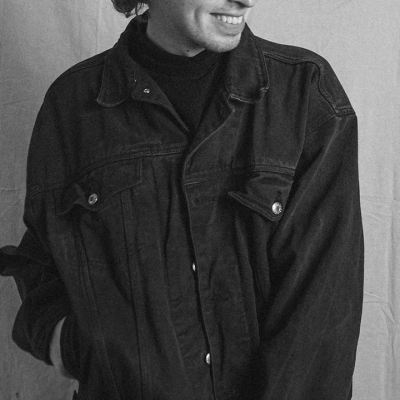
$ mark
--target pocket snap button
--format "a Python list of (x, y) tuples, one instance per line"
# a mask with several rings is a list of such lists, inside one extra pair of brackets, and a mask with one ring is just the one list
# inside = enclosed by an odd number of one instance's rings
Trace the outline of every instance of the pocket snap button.
[(89, 205), (93, 205), (97, 203), (98, 199), (98, 195), (94, 193), (89, 196), (88, 201)]
[(282, 213), (283, 209), (282, 204), (279, 202), (275, 202), (272, 206), (272, 212), (276, 215), (278, 215)]

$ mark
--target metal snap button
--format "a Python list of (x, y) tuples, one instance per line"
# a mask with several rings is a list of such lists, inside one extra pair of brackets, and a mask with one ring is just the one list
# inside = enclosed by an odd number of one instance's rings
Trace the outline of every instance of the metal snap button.
[(193, 272), (196, 272), (196, 266), (194, 262), (192, 265), (192, 268)]
[(149, 94), (150, 93), (150, 89), (148, 88), (146, 88), (142, 91), (146, 94)]
[(210, 353), (208, 353), (205, 358), (205, 361), (207, 365), (210, 365), (211, 363), (211, 357)]
[(94, 193), (89, 196), (88, 201), (89, 205), (93, 205), (97, 203), (98, 199), (98, 195), (95, 193)]
[(278, 215), (282, 213), (283, 209), (282, 204), (279, 202), (275, 202), (272, 206), (272, 212), (276, 215)]

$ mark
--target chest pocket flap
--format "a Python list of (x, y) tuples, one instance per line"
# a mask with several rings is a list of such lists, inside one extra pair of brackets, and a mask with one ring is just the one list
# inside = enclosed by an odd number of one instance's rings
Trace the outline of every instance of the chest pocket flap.
[(113, 195), (123, 190), (141, 183), (141, 159), (128, 160), (130, 161), (109, 163), (93, 169), (89, 171), (81, 176), (68, 186), (55, 191), (55, 197), (56, 213), (60, 215), (68, 213), (74, 206), (79, 206), (91, 211), (98, 211), (104, 207)]
[(227, 194), (243, 205), (268, 219), (273, 221), (278, 220), (282, 217), (289, 195), (293, 181), (293, 177), (289, 174), (277, 172), (261, 171), (251, 171), (244, 179), (237, 190), (231, 191)]

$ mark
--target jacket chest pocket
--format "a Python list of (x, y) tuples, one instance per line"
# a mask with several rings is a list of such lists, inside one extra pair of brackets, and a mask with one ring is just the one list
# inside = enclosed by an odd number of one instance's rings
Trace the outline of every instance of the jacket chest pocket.
[(141, 158), (122, 162), (110, 163), (93, 169), (78, 178), (68, 186), (55, 192), (56, 215), (69, 225), (70, 231), (74, 234), (80, 256), (80, 262), (89, 262), (93, 264), (118, 264), (121, 259), (125, 244), (125, 232), (132, 209), (132, 192), (141, 182)]
[(252, 171), (239, 179), (238, 187), (228, 193), (230, 197), (236, 200), (240, 205), (244, 206), (247, 210), (258, 214), (267, 220), (272, 222), (280, 220), (284, 213), (291, 188), (293, 180), (292, 175), (275, 172), (261, 171)]

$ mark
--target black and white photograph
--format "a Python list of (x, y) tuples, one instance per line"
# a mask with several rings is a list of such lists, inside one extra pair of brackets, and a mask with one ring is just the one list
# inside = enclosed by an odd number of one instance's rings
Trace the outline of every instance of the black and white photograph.
[(0, 400), (400, 400), (400, 3), (395, 1), (345, 0), (71, 0), (67, 2), (0, 0)]

